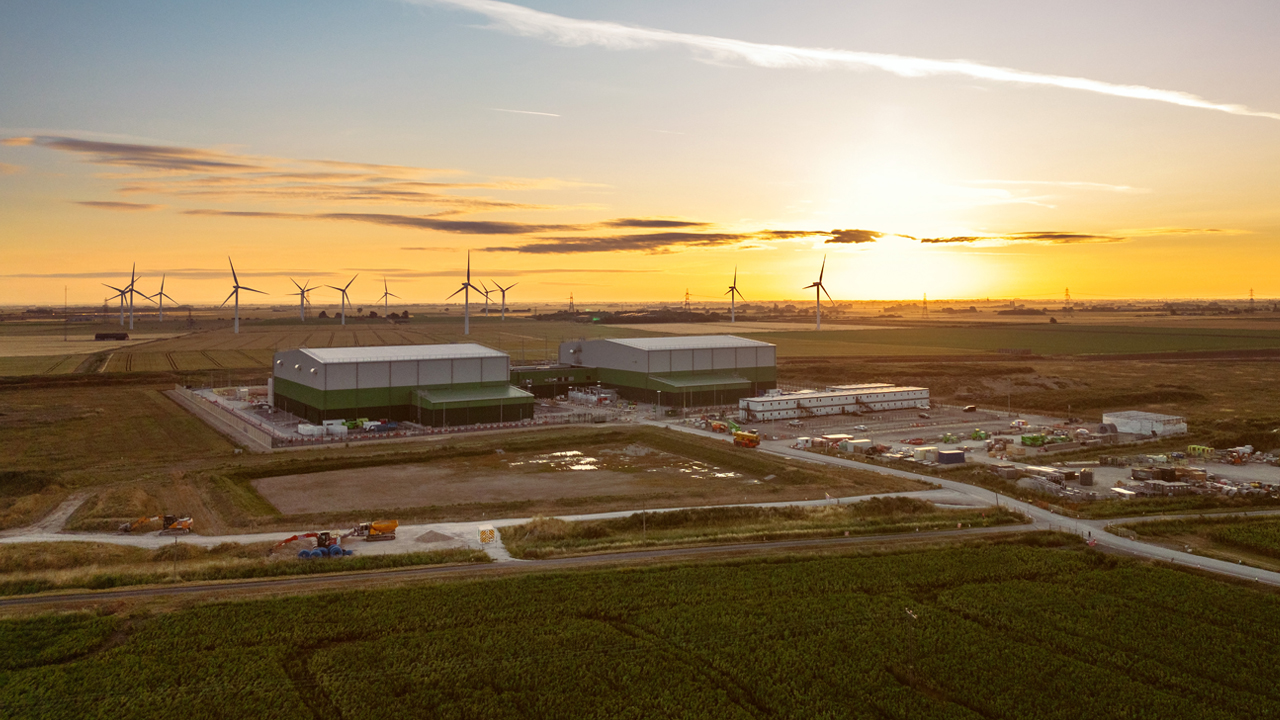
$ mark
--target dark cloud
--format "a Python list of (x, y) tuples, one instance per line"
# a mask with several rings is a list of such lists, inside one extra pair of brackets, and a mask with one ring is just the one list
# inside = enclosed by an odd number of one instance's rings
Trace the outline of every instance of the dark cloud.
[(656, 218), (622, 218), (599, 223), (599, 227), (642, 228), (672, 228), (705, 227), (712, 223)]
[(463, 234), (488, 235), (516, 235), (579, 230), (582, 226), (558, 224), (538, 224), (498, 221), (473, 221), (449, 220), (431, 216), (417, 216), (370, 213), (293, 213), (246, 211), (227, 211), (208, 209), (196, 209), (182, 212), (187, 215), (302, 220), (332, 220), (360, 222), (381, 225)]
[(493, 247), (486, 249), (495, 252), (515, 252), (529, 254), (558, 254), (638, 251), (652, 254), (669, 252), (686, 248), (703, 248), (737, 244), (753, 238), (752, 234), (730, 233), (708, 233), (666, 232), (658, 233), (585, 237), (568, 237), (543, 239), (517, 246)]
[(116, 211), (147, 211), (160, 209), (165, 206), (159, 205), (127, 202), (107, 201), (77, 201), (76, 204), (97, 209)]
[(1128, 238), (1121, 236), (1092, 234), (1088, 233), (1053, 231), (1036, 231), (990, 236), (963, 236), (932, 238), (921, 238), (920, 242), (928, 244), (944, 244), (955, 243), (962, 244), (982, 242), (1066, 244), (1122, 242)]
[(40, 146), (85, 156), (88, 161), (97, 164), (124, 166), (157, 170), (192, 172), (238, 172), (268, 169), (266, 165), (256, 162), (248, 162), (249, 158), (221, 152), (182, 147), (117, 143), (52, 136), (36, 136), (33, 143)]
[(831, 230), (830, 237), (824, 242), (830, 244), (858, 244), (874, 242), (888, 234), (881, 232), (859, 229)]

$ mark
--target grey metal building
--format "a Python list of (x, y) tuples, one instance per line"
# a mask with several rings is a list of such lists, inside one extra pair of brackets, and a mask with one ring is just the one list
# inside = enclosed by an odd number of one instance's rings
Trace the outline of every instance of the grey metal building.
[(509, 384), (509, 355), (474, 343), (453, 344), (332, 348), (301, 348), (275, 353), (273, 365), (272, 401), (275, 406), (316, 423), (331, 419), (382, 418), (439, 426), (511, 421), (533, 417), (534, 396)]
[(559, 350), (559, 361), (565, 365), (595, 369), (595, 381), (606, 387), (617, 389), (620, 397), (641, 402), (659, 402), (671, 406), (696, 406), (734, 404), (741, 398), (755, 396), (776, 387), (776, 347), (771, 344), (730, 335), (707, 335), (572, 341), (562, 343)]

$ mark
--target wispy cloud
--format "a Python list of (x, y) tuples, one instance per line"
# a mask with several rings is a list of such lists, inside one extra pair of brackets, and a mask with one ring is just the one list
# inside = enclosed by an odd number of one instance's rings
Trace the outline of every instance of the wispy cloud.
[(161, 209), (163, 205), (110, 201), (77, 201), (76, 204), (96, 209), (115, 211), (149, 211)]
[(718, 63), (741, 62), (765, 68), (830, 69), (875, 69), (910, 78), (951, 75), (997, 82), (1047, 86), (1126, 98), (1160, 102), (1239, 115), (1280, 119), (1280, 113), (1258, 111), (1239, 104), (1217, 103), (1190, 93), (1135, 85), (1113, 83), (1085, 78), (1032, 72), (962, 60), (942, 60), (889, 54), (756, 43), (726, 38), (623, 25), (615, 22), (583, 20), (556, 15), (497, 0), (400, 0), (408, 4), (457, 7), (483, 15), (493, 22), (488, 28), (571, 47), (595, 46), (613, 50), (632, 50), (662, 47), (681, 47), (691, 50), (701, 60)]
[(986, 245), (1001, 244), (1038, 243), (1058, 245), (1088, 243), (1111, 243), (1122, 242), (1128, 239), (1122, 236), (1074, 232), (1047, 231), (1021, 232), (998, 235), (941, 237), (935, 238), (922, 238), (919, 242), (927, 244), (981, 244)]
[(556, 178), (498, 178), (455, 180), (437, 179), (441, 175), (466, 176), (462, 171), (321, 159), (298, 160), (241, 154), (215, 149), (102, 141), (60, 136), (9, 137), (4, 144), (37, 146), (75, 155), (88, 163), (124, 169), (102, 173), (99, 177), (120, 182), (116, 191), (125, 196), (163, 196), (223, 202), (242, 201), (284, 204), (412, 205), (447, 209), (456, 212), (549, 209), (545, 206), (457, 192), (490, 189), (516, 191), (578, 188), (603, 186)]
[(970, 180), (967, 184), (979, 185), (1032, 186), (1043, 186), (1073, 189), (1105, 191), (1121, 193), (1147, 193), (1151, 190), (1125, 185), (1120, 185), (1096, 182), (1078, 181), (1051, 181), (1029, 180)]
[(0, 175), (14, 175), (23, 172), (25, 168), (19, 165), (4, 163), (0, 163)]
[(492, 110), (500, 112), (519, 114), (554, 117), (562, 117), (559, 114), (543, 112), (511, 109), (497, 108), (492, 108)]

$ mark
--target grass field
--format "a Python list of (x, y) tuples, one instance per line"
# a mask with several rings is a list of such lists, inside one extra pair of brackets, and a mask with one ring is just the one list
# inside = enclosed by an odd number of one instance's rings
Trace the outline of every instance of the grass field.
[(1189, 548), (1198, 553), (1280, 571), (1280, 516), (1249, 516), (1187, 517), (1128, 524), (1115, 526), (1114, 532), (1182, 549)]
[(1280, 658), (1279, 599), (1273, 594), (1082, 551), (999, 544), (875, 556), (829, 556), (523, 576), (495, 580), (208, 605), (157, 614), (39, 616), (0, 622), (0, 706), (6, 716), (28, 718), (221, 716), (237, 717), (628, 718), (1194, 718), (1208, 720), (1275, 715), (1280, 693), (1270, 674)]
[(1028, 522), (1022, 515), (994, 508), (943, 510), (930, 503), (905, 497), (876, 498), (852, 504), (811, 507), (738, 507), (702, 508), (656, 513), (636, 513), (624, 518), (574, 522), (551, 518), (537, 518), (525, 524), (501, 528), (502, 541), (512, 556), (521, 559), (538, 559), (606, 552), (622, 552), (658, 547), (773, 541), (821, 537), (853, 536), (933, 531), (966, 527), (987, 527)]
[(1002, 349), (1024, 349), (1042, 355), (1128, 354), (1192, 351), (1280, 349), (1280, 329), (1193, 328), (1180, 327), (1050, 324), (1040, 324), (1011, 326), (929, 327), (844, 331), (835, 329), (818, 332), (768, 333), (753, 334), (748, 337), (778, 345), (780, 357), (825, 356), (958, 354), (996, 351)]

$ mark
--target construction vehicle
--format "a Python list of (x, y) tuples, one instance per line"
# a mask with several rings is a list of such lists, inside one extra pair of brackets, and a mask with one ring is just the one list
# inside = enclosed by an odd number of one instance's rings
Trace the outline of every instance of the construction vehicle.
[(720, 421), (712, 421), (710, 424), (710, 431), (718, 433), (724, 433), (728, 431), (728, 424), (724, 422)]
[(385, 520), (381, 521), (363, 522), (341, 536), (342, 538), (351, 537), (363, 537), (366, 542), (373, 541), (394, 540), (396, 537), (395, 532), (398, 526), (398, 520)]
[(1211, 447), (1200, 445), (1190, 445), (1187, 450), (1187, 454), (1192, 457), (1211, 457), (1215, 453), (1215, 449)]
[(733, 433), (734, 441), (734, 445), (739, 447), (754, 448), (760, 446), (760, 436), (757, 430), (744, 431), (739, 429)]
[(986, 440), (990, 437), (989, 433), (979, 428), (977, 428), (971, 433), (970, 438), (972, 440)]
[(177, 535), (190, 534), (194, 520), (190, 517), (180, 517), (172, 515), (157, 516), (140, 518), (130, 523), (122, 523), (117, 530), (121, 533), (131, 533), (146, 524), (153, 522), (161, 522), (160, 535)]
[(269, 555), (285, 545), (301, 539), (309, 538), (314, 540), (315, 547), (298, 550), (297, 557), (301, 559), (312, 559), (334, 557), (339, 557), (355, 554), (350, 550), (346, 550), (341, 547), (341, 540), (343, 536), (335, 531), (321, 531), (294, 535), (278, 543), (269, 550)]

